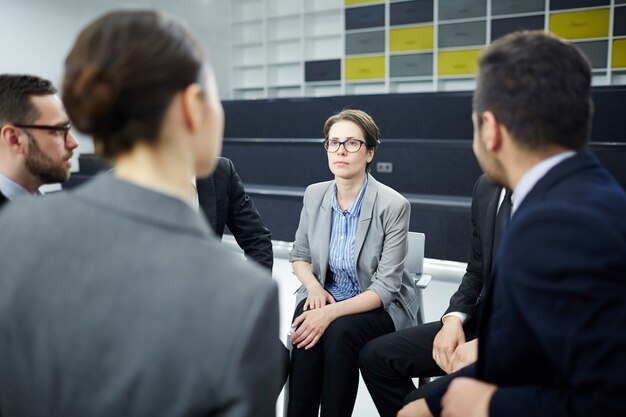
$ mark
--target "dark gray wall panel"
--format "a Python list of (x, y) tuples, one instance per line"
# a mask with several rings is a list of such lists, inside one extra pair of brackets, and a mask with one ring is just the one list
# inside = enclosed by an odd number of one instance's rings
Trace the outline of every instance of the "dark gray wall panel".
[(433, 0), (413, 0), (411, 1), (406, 1), (390, 4), (390, 25), (404, 25), (414, 23), (418, 23), (433, 22)]
[(550, 0), (550, 10), (558, 10), (575, 8), (588, 7), (602, 6), (610, 4), (610, 0)]
[(439, 20), (447, 20), (469, 18), (478, 17), (482, 17), (486, 15), (486, 0), (445, 0), (443, 1), (439, 1)]
[(614, 25), (613, 32), (614, 36), (626, 36), (626, 7), (616, 7), (614, 10)]
[(305, 81), (309, 82), (314, 81), (322, 81), (341, 80), (341, 62), (340, 58), (335, 60), (309, 61), (305, 63)]
[(361, 7), (345, 8), (345, 26), (346, 30), (366, 28), (379, 27), (384, 26), (385, 22), (385, 14), (384, 4), (374, 5)]
[(544, 27), (544, 16), (526, 16), (528, 17), (523, 17), (499, 19), (493, 19), (491, 22), (491, 39), (494, 40), (507, 34), (520, 30), (536, 30), (534, 29), (542, 30)]
[(543, 12), (545, 9), (545, 0), (492, 0), (492, 15), (499, 15), (520, 13), (539, 12)]

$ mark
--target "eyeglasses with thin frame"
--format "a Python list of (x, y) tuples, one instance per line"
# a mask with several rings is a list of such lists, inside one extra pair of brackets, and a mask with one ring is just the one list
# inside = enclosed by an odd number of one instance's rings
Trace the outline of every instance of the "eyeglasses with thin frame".
[(324, 141), (324, 147), (327, 152), (334, 153), (339, 151), (342, 144), (345, 150), (350, 153), (357, 153), (366, 142), (362, 140), (354, 139), (349, 139), (344, 141), (340, 141), (337, 139), (328, 139)]
[(67, 138), (72, 124), (68, 122), (67, 124), (59, 125), (52, 125), (32, 124), (12, 123), (12, 125), (19, 128), (28, 129), (36, 129), (52, 131), (56, 132), (60, 132), (63, 138), (64, 142), (67, 142)]

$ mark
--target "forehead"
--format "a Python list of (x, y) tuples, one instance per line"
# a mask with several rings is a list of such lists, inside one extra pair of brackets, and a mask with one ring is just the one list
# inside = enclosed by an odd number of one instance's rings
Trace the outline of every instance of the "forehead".
[(39, 113), (39, 117), (33, 122), (39, 124), (47, 124), (52, 125), (64, 123), (68, 122), (68, 117), (66, 113), (62, 102), (58, 96), (53, 94), (48, 95), (31, 96), (31, 101), (37, 109)]
[(353, 138), (362, 139), (363, 133), (362, 129), (355, 123), (351, 121), (347, 120), (340, 120), (332, 125), (329, 130), (329, 134), (328, 134), (330, 138), (346, 138), (350, 137)]

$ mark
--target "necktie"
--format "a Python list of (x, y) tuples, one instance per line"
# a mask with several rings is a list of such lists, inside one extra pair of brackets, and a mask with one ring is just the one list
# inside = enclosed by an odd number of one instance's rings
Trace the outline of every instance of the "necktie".
[(494, 231), (494, 235), (492, 251), (492, 259), (495, 260), (498, 248), (505, 229), (510, 219), (512, 206), (511, 202), (511, 198), (512, 192), (507, 189), (503, 200), (498, 211), (495, 222)]

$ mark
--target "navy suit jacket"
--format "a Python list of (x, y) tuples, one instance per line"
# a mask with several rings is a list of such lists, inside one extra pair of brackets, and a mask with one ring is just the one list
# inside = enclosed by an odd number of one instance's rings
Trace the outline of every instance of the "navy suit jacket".
[(273, 265), (273, 254), (271, 236), (270, 232), (263, 222), (259, 213), (250, 198), (246, 193), (242, 182), (235, 170), (232, 161), (226, 158), (220, 157), (214, 173), (210, 176), (196, 181), (199, 203), (209, 224), (220, 239), (223, 235), (225, 226), (227, 226), (244, 252), (248, 259), (252, 259), (271, 270)]
[[(478, 364), (465, 369), (460, 373), (499, 385), (490, 403), (489, 417), (546, 416), (558, 417), (607, 416), (622, 417), (626, 415), (626, 294), (626, 193), (590, 153), (582, 152), (552, 168), (532, 189), (514, 215), (505, 233), (495, 262), (493, 281), (487, 292), (480, 332)], [(442, 390), (429, 394), (426, 399), (432, 412), (438, 414)]]
[(473, 192), (471, 212), (472, 231), (471, 246), (471, 254), (467, 266), (466, 272), (458, 289), (451, 298), (449, 306), (443, 315), (453, 312), (461, 312), (467, 314), (469, 319), (468, 324), (474, 327), (481, 302), (484, 295), (484, 289), (489, 285), (492, 266), (492, 254), (495, 218), (502, 188), (491, 183), (484, 173), (476, 182)]

